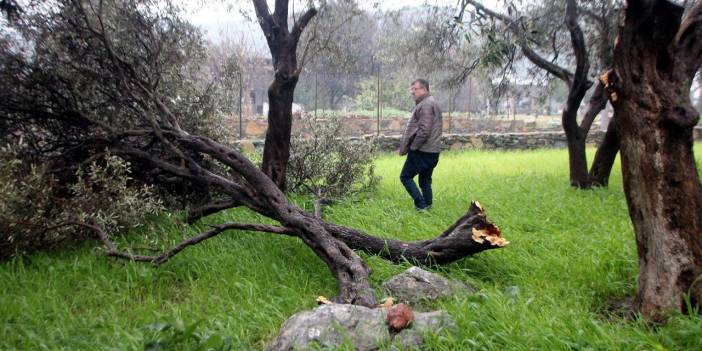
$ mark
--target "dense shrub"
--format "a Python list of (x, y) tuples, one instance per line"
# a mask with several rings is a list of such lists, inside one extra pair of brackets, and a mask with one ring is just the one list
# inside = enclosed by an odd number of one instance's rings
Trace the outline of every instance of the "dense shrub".
[[(236, 53), (214, 61), (209, 57), (201, 31), (183, 19), (180, 7), (168, 2), (105, 0), (97, 8), (92, 2), (47, 0), (26, 2), (19, 20), (0, 24), (0, 144), (27, 145), (18, 156), (26, 164), (48, 164), (47, 169), (59, 182), (67, 184), (74, 181), (77, 169), (96, 153), (113, 146), (114, 141), (161, 156), (169, 162), (178, 163), (180, 158), (171, 156), (169, 148), (155, 141), (155, 136), (141, 133), (151, 127), (149, 119), (160, 115), (161, 108), (167, 109), (171, 118), (190, 133), (209, 137), (226, 143), (230, 136), (223, 117), (231, 113), (233, 93), (238, 89)], [(169, 201), (169, 205), (184, 206), (191, 202), (208, 201), (211, 190), (202, 184), (175, 178), (136, 158), (129, 158), (133, 178), (143, 183), (157, 185), (159, 193), (177, 201)], [(167, 97), (154, 104), (152, 94)], [(188, 157), (199, 157), (185, 150)], [(110, 32), (105, 36), (99, 36), (100, 31)]]
[(303, 119), (301, 133), (293, 137), (291, 143), (291, 153), (287, 173), (287, 182), (292, 192), (306, 194), (313, 196), (315, 200), (316, 215), (321, 215), (321, 205), (360, 192), (372, 190), (377, 184), (379, 177), (374, 174), (373, 157), (375, 148), (373, 140), (346, 138), (342, 136), (342, 126), (341, 119), (331, 117), (323, 119)]
[(110, 233), (115, 233), (140, 225), (149, 214), (155, 213), (162, 209), (161, 201), (154, 194), (152, 186), (135, 186), (131, 181), (129, 163), (119, 157), (106, 154), (79, 168), (75, 175), (77, 181), (66, 186), (56, 181), (55, 176), (48, 171), (46, 166), (27, 164), (18, 159), (12, 149), (6, 147), (0, 151), (0, 202), (0, 258), (27, 253), (39, 249), (49, 248), (61, 243), (82, 241), (92, 234), (76, 223), (89, 223), (98, 225)]

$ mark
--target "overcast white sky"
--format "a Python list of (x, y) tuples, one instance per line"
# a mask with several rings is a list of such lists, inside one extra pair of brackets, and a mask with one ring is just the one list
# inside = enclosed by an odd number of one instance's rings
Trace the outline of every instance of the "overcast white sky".
[[(194, 1), (188, 2), (187, 18), (193, 23), (206, 30), (208, 39), (216, 41), (223, 31), (231, 35), (251, 35), (251, 39), (255, 41), (262, 41), (263, 37), (257, 23), (252, 23), (246, 20), (239, 12), (243, 9), (249, 13), (253, 13), (253, 7), (250, 1), (242, 0), (225, 1), (219, 0), (211, 0), (209, 1)], [(383, 1), (373, 0), (358, 0), (359, 5), (363, 8), (371, 10), (376, 6), (382, 10), (392, 10), (404, 7), (419, 6), (424, 4), (437, 5), (457, 6), (460, 0), (387, 0)], [(290, 0), (291, 14), (293, 6), (296, 14), (304, 9), (308, 0)], [(495, 8), (497, 0), (484, 0), (484, 5)], [(268, 0), (269, 7), (273, 7), (274, 1)]]
[[(239, 8), (244, 8), (251, 10), (252, 6), (250, 1), (196, 1), (190, 2), (187, 6), (190, 10), (188, 17), (193, 23), (199, 24), (206, 24), (215, 22), (225, 22), (240, 21), (244, 19), (239, 13)], [(384, 10), (398, 9), (407, 6), (419, 6), (425, 3), (435, 5), (449, 5), (453, 6), (458, 4), (459, 0), (387, 0), (383, 1), (371, 0), (359, 0), (358, 2), (362, 8), (371, 9), (377, 4), (378, 8)], [(290, 2), (291, 10), (294, 6), (296, 13), (305, 8), (307, 0), (292, 0)], [(269, 6), (273, 7), (274, 1), (268, 0)], [(491, 3), (496, 0), (490, 0), (485, 3)]]

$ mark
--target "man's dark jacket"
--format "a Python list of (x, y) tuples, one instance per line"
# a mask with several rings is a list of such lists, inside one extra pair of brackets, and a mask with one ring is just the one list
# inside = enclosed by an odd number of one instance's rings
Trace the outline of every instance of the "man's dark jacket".
[(409, 150), (426, 152), (431, 153), (440, 153), (442, 144), (441, 142), (442, 130), (442, 115), (438, 103), (432, 96), (428, 95), (417, 103), (412, 113), (412, 116), (403, 135), (400, 146), (400, 155), (406, 155)]

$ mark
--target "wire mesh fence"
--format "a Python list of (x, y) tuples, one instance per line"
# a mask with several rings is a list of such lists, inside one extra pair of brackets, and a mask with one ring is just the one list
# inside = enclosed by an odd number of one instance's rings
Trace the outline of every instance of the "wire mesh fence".
[[(294, 118), (314, 118), (319, 119), (344, 118), (344, 132), (347, 136), (378, 135), (394, 135), (401, 134), (414, 105), (409, 93), (409, 87), (416, 77), (401, 74), (395, 69), (375, 64), (364, 72), (326, 72), (322, 70), (304, 69), (296, 86), (294, 102), (292, 109)], [(560, 130), (560, 110), (564, 99), (552, 94), (544, 94), (544, 88), (527, 84), (512, 84), (496, 98), (492, 87), (482, 80), (470, 77), (460, 85), (448, 87), (432, 83), (432, 77), (421, 77), (430, 80), (430, 92), (439, 102), (443, 112), (444, 133), (517, 132)], [(236, 130), (237, 137), (255, 139), (264, 137), (267, 126), (268, 101), (267, 90), (273, 76), (273, 67), (268, 63), (251, 66), (241, 74), (238, 95), (237, 113), (228, 119), (229, 126)], [(594, 124), (601, 122), (599, 117)]]

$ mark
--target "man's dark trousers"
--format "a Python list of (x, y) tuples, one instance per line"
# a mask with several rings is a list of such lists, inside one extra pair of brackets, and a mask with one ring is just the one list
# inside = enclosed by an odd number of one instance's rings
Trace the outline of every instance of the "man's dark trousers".
[[(438, 163), (439, 157), (439, 153), (430, 153), (419, 151), (415, 151), (409, 150), (407, 157), (400, 175), (400, 179), (405, 188), (412, 198), (417, 209), (424, 209), (432, 205), (432, 174), (434, 169)], [(419, 175), (419, 188), (421, 188), (421, 193), (413, 179), (417, 175)]]

